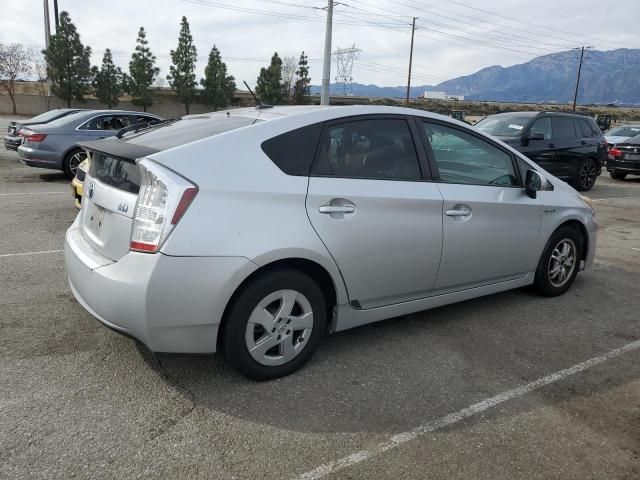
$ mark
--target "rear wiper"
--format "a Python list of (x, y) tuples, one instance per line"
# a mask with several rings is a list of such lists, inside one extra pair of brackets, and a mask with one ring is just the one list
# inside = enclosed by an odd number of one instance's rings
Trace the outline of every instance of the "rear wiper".
[(138, 132), (143, 130), (147, 130), (158, 127), (167, 125), (175, 122), (179, 120), (179, 118), (175, 118), (171, 119), (167, 119), (159, 121), (145, 121), (136, 123), (123, 128), (118, 131), (115, 138), (121, 138), (125, 133), (134, 132)]

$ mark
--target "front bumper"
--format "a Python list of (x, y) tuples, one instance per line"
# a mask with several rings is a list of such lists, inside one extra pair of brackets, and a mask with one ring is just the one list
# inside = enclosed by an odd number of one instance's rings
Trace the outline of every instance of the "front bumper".
[(18, 136), (15, 136), (9, 135), (4, 137), (4, 145), (6, 149), (16, 151), (21, 144), (22, 142), (22, 137)]
[(57, 153), (20, 145), (17, 150), (19, 156), (22, 163), (32, 167), (55, 169), (62, 169), (62, 161)]
[(257, 266), (244, 257), (172, 257), (160, 253), (152, 254), (130, 252), (116, 262), (106, 258), (92, 248), (84, 238), (77, 219), (66, 233), (65, 246), (65, 261), (71, 289), (76, 299), (90, 314), (109, 327), (133, 337), (145, 344), (151, 351), (182, 353), (212, 353), (216, 351), (218, 328), (227, 303), (237, 286), (237, 282)]
[(585, 227), (587, 231), (588, 241), (588, 249), (583, 266), (583, 270), (587, 270), (591, 268), (594, 262), (596, 252), (597, 244), (597, 230), (598, 230), (595, 210), (590, 215), (590, 216), (585, 223)]

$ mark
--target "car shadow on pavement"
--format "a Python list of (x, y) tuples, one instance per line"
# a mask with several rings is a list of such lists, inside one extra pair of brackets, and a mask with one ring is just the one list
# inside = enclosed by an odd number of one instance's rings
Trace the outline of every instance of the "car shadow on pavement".
[(188, 392), (197, 407), (214, 410), (245, 420), (297, 431), (338, 432), (396, 432), (412, 428), (425, 419), (433, 419), (590, 358), (640, 337), (636, 319), (638, 301), (627, 303), (614, 319), (607, 315), (605, 304), (632, 289), (632, 273), (601, 268), (583, 276), (579, 276), (573, 289), (559, 298), (542, 298), (528, 289), (520, 289), (380, 322), (327, 336), (311, 362), (293, 375), (268, 382), (249, 381), (223, 364), (220, 355), (194, 356), (158, 354), (143, 354), (149, 363), (170, 385)]

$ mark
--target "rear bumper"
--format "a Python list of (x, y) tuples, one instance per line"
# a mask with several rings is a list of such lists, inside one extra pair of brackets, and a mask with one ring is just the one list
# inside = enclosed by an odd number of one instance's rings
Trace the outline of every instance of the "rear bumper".
[(6, 149), (11, 150), (17, 150), (20, 145), (22, 141), (22, 137), (9, 135), (4, 137), (4, 145)]
[(212, 353), (216, 351), (218, 329), (226, 304), (237, 286), (235, 282), (240, 278), (244, 278), (244, 270), (253, 271), (255, 265), (244, 257), (172, 257), (160, 253), (154, 254), (130, 252), (116, 262), (101, 256), (84, 238), (76, 220), (67, 232), (65, 244), (65, 261), (71, 289), (76, 299), (90, 314), (109, 327), (140, 340), (152, 351), (182, 353)]
[(606, 166), (608, 172), (614, 172), (631, 173), (640, 174), (640, 161), (636, 160), (613, 160), (609, 159)]
[(76, 177), (74, 177), (71, 183), (72, 196), (74, 197), (75, 205), (76, 208), (79, 209), (81, 208), (81, 204), (83, 192), (83, 183)]
[(17, 150), (21, 162), (31, 167), (55, 169), (62, 169), (62, 161), (57, 153), (33, 148), (20, 145)]

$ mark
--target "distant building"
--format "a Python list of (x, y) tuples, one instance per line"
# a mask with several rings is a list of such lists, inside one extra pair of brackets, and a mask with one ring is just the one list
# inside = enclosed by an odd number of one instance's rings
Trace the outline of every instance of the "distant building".
[(465, 96), (461, 95), (448, 95), (442, 91), (426, 91), (418, 98), (427, 99), (442, 100), (446, 100), (463, 101)]

